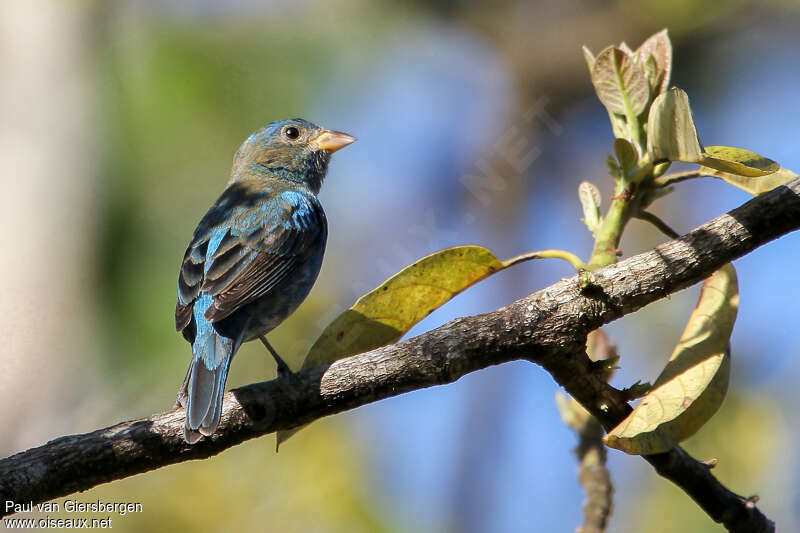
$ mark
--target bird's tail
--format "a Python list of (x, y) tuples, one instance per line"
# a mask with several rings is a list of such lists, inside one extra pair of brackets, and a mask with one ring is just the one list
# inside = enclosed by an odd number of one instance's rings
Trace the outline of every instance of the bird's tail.
[(188, 444), (193, 444), (205, 436), (211, 436), (219, 424), (227, 374), (233, 356), (241, 343), (241, 339), (233, 339), (219, 334), (203, 316), (211, 298), (200, 297), (194, 304), (194, 316), (196, 327), (196, 335), (192, 346), (193, 358), (176, 400), (187, 410), (184, 428), (184, 438)]

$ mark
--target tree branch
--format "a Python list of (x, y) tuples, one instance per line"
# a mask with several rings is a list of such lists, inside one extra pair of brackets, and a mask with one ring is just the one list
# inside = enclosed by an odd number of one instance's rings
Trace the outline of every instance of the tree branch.
[[(800, 177), (651, 251), (592, 272), (592, 284), (580, 283), (578, 276), (566, 279), (487, 314), (460, 318), (412, 339), (300, 372), (294, 376), (239, 388), (226, 394), (219, 431), (213, 436), (191, 446), (182, 441), (183, 409), (178, 409), (83, 434), (61, 437), (46, 444), (0, 460), (0, 501), (41, 502), (180, 461), (210, 457), (245, 440), (282, 429), (289, 429), (335, 413), (420, 388), (453, 382), (469, 372), (513, 360), (526, 359), (541, 365), (608, 430), (632, 411), (621, 392), (609, 385), (593, 370), (584, 348), (588, 332), (703, 279), (719, 267), (800, 226)], [(750, 501), (733, 493), (720, 484), (707, 468), (677, 447), (669, 452), (645, 457), (661, 475), (677, 484), (714, 519), (733, 531), (774, 531), (774, 526)]]
[[(577, 433), (579, 440), (575, 453), (579, 463), (579, 479), (586, 495), (583, 506), (583, 523), (574, 532), (579, 533), (602, 533), (606, 531), (613, 508), (613, 499), (614, 489), (609, 471), (606, 466), (607, 450), (602, 440), (605, 432), (599, 422), (584, 408), (573, 399), (561, 393), (557, 393), (555, 400), (563, 422)], [(597, 369), (603, 373), (603, 379), (607, 381), (611, 378), (616, 368), (616, 363), (619, 359), (616, 344), (608, 338), (601, 328), (587, 335), (586, 353)]]
[(602, 533), (606, 531), (613, 507), (613, 496), (614, 490), (609, 471), (606, 466), (607, 450), (602, 440), (605, 430), (594, 417), (574, 400), (560, 393), (556, 398), (556, 404), (563, 422), (577, 433), (579, 444), (574, 451), (579, 463), (579, 480), (586, 495), (583, 506), (583, 523), (574, 531), (578, 533)]

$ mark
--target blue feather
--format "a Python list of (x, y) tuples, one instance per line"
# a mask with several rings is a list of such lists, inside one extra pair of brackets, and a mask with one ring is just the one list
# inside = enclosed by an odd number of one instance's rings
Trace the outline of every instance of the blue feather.
[(228, 338), (217, 333), (212, 324), (204, 318), (204, 314), (211, 304), (213, 299), (211, 295), (203, 293), (195, 302), (193, 312), (193, 319), (196, 325), (196, 335), (192, 346), (193, 358), (188, 375), (187, 394), (187, 420), (184, 430), (186, 442), (193, 443), (203, 436), (212, 434), (219, 422), (225, 383), (230, 362), (241, 340)]

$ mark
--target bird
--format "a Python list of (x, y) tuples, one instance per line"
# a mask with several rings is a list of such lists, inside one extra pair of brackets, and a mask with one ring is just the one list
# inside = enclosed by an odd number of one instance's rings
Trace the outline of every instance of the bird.
[(183, 257), (179, 273), (175, 319), (176, 330), (191, 344), (192, 358), (175, 403), (185, 409), (184, 439), (189, 445), (212, 435), (219, 425), (226, 379), (231, 361), (243, 342), (260, 339), (277, 363), (279, 376), (291, 374), (290, 369), (266, 339), (266, 335), (293, 313), (309, 293), (320, 271), (327, 238), (327, 219), (317, 196), (326, 174), (331, 154), (355, 141), (352, 135), (323, 128), (305, 120), (297, 118), (272, 122), (249, 136), (236, 152), (227, 186), (199, 223)]

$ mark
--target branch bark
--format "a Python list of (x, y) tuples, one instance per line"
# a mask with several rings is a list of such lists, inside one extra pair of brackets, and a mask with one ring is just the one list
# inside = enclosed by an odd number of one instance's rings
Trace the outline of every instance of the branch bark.
[[(613, 508), (613, 499), (614, 489), (609, 470), (606, 466), (607, 450), (602, 440), (605, 432), (599, 421), (573, 399), (559, 393), (556, 397), (556, 404), (563, 422), (575, 432), (579, 440), (575, 453), (579, 463), (579, 480), (586, 495), (583, 506), (583, 522), (574, 533), (602, 533), (606, 531)], [(586, 352), (591, 361), (602, 364), (601, 370), (605, 381), (609, 381), (615, 371), (615, 363), (618, 357), (616, 344), (609, 339), (601, 328), (589, 334), (586, 345)]]
[[(608, 430), (632, 411), (624, 396), (593, 369), (585, 351), (586, 336), (590, 331), (701, 280), (723, 264), (747, 254), (759, 246), (800, 227), (800, 177), (785, 185), (772, 190), (670, 242), (592, 273), (593, 281), (583, 287), (576, 276), (563, 280), (490, 313), (457, 319), (412, 339), (300, 372), (292, 377), (249, 385), (226, 394), (218, 433), (194, 445), (187, 445), (182, 439), (183, 409), (177, 408), (147, 418), (125, 422), (85, 434), (60, 437), (43, 445), (0, 460), (0, 501), (41, 502), (174, 463), (209, 457), (248, 439), (311, 422), (316, 419), (416, 389), (453, 382), (469, 372), (521, 358), (541, 365)], [(746, 498), (736, 495), (720, 484), (707, 467), (677, 447), (669, 452), (644, 457), (660, 474), (678, 485), (716, 521), (733, 531), (774, 531), (774, 525)]]

